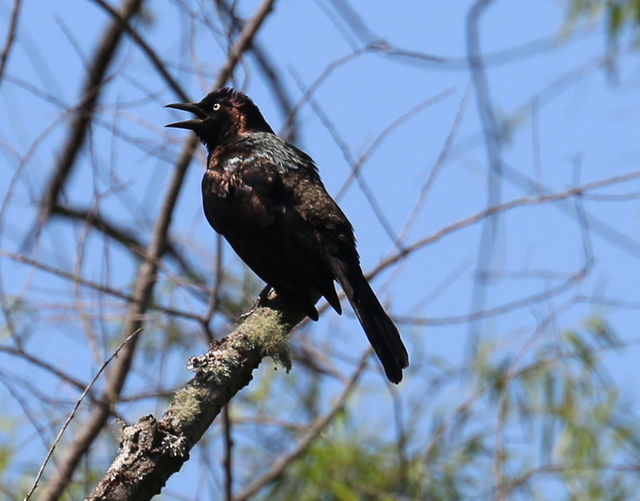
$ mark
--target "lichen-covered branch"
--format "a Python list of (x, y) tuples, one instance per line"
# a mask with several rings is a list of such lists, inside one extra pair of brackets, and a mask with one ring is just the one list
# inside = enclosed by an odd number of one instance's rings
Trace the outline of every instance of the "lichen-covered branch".
[(183, 463), (188, 460), (190, 450), (199, 440), (221, 410), (237, 392), (251, 381), (253, 372), (258, 366), (263, 357), (269, 356), (288, 370), (290, 366), (288, 346), (288, 334), (293, 326), (303, 318), (303, 314), (280, 302), (278, 298), (273, 295), (264, 301), (264, 305), (255, 310), (227, 337), (211, 345), (210, 350), (202, 356), (192, 358), (189, 362), (189, 368), (197, 374), (175, 396), (164, 415), (159, 420), (150, 415), (142, 417), (134, 424), (124, 428), (119, 450), (116, 457), (103, 478), (87, 500), (123, 499), (140, 501), (150, 499), (161, 490), (168, 478), (180, 469)]

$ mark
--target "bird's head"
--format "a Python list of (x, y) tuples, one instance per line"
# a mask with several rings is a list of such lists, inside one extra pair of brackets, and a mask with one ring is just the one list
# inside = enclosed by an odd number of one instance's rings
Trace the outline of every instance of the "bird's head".
[(238, 136), (252, 132), (273, 132), (271, 128), (267, 123), (258, 108), (244, 93), (228, 88), (222, 88), (209, 94), (198, 103), (179, 103), (169, 104), (165, 107), (188, 111), (195, 115), (193, 119), (172, 123), (165, 126), (193, 130), (210, 152), (219, 145)]

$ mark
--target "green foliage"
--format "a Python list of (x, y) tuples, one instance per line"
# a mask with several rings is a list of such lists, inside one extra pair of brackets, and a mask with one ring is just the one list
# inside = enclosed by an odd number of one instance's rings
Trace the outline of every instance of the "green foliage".
[(640, 40), (640, 0), (571, 0), (568, 19), (571, 24), (584, 16), (593, 18), (597, 17), (604, 16), (606, 20), (606, 27), (608, 35), (612, 38), (617, 38), (625, 28), (629, 28), (634, 34), (634, 39), (637, 44)]
[(415, 488), (415, 483), (409, 477), (415, 478), (415, 472), (403, 472), (398, 468), (399, 463), (393, 450), (387, 445), (380, 444), (367, 450), (363, 443), (346, 427), (344, 416), (335, 421), (331, 429), (315, 442), (302, 459), (286, 470), (284, 475), (273, 485), (269, 493), (262, 499), (295, 499), (304, 501), (337, 499), (346, 501), (367, 500), (393, 500), (406, 495)]
[(413, 430), (404, 446), (393, 437), (384, 438), (352, 424), (361, 422), (355, 417), (350, 421), (346, 412), (296, 461), (273, 483), (261, 493), (260, 499), (298, 500), (452, 500), (476, 499), (621, 500), (632, 499), (639, 486), (634, 472), (640, 471), (639, 424), (602, 367), (599, 355), (619, 345), (618, 337), (602, 318), (593, 315), (583, 327), (545, 338), (525, 341), (526, 350), (515, 356), (516, 351), (502, 351), (498, 343), (487, 343), (479, 347), (469, 375), (474, 384), (468, 394), (458, 393), (452, 407), (451, 400), (431, 413), (431, 427), (425, 441), (418, 438), (418, 430)]

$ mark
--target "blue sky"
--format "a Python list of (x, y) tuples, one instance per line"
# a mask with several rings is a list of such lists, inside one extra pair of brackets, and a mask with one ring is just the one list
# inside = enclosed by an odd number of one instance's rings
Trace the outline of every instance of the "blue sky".
[[(334, 62), (368, 43), (383, 39), (390, 47), (442, 58), (439, 63), (377, 52), (366, 53), (335, 69), (313, 96), (355, 158), (362, 153), (391, 122), (421, 102), (440, 96), (393, 131), (363, 166), (363, 176), (392, 227), (398, 232), (408, 219), (462, 107), (450, 150), (404, 243), (408, 245), (485, 208), (488, 163), (475, 94), (466, 62), (466, 15), (471, 2), (370, 2), (358, 11), (373, 38), (342, 35), (329, 17), (337, 15), (329, 2), (279, 2), (258, 37), (295, 102), (303, 95), (298, 80), (307, 88)], [(511, 176), (502, 178), (502, 202), (537, 193), (511, 181), (517, 176), (539, 180), (554, 193), (582, 184), (638, 170), (640, 118), (640, 65), (625, 33), (611, 72), (601, 62), (607, 48), (602, 21), (567, 28), (565, 2), (501, 2), (494, 2), (480, 23), (481, 52), (503, 58), (489, 59), (486, 68), (493, 112), (507, 132), (500, 155)], [(583, 233), (574, 201), (517, 208), (500, 216), (490, 268), (501, 276), (492, 280), (486, 290), (486, 307), (494, 307), (549, 290), (585, 265), (584, 245), (592, 249), (593, 263), (586, 278), (563, 293), (481, 322), (481, 335), (499, 345), (519, 347), (543, 317), (578, 296), (598, 297), (598, 304), (578, 303), (556, 315), (555, 331), (580, 327), (591, 314), (601, 314), (629, 343), (637, 337), (637, 307), (602, 306), (603, 301), (640, 305), (637, 249), (640, 209), (637, 196), (623, 199), (583, 199), (584, 210), (593, 221)], [(17, 42), (8, 66), (0, 97), (0, 157), (7, 168), (0, 169), (2, 198), (22, 159), (34, 144), (3, 217), (2, 250), (18, 253), (36, 215), (37, 202), (66, 132), (66, 121), (58, 121), (62, 109), (35, 94), (24, 82), (72, 107), (82, 87), (84, 65), (107, 18), (91, 1), (24, 2)], [(147, 236), (185, 133), (162, 128), (179, 115), (161, 106), (177, 99), (129, 40), (110, 69), (111, 80), (101, 101), (97, 123), (75, 171), (67, 196), (74, 205), (90, 206), (101, 193), (100, 210)], [(395, 315), (434, 319), (469, 314), (482, 224), (478, 223), (418, 251), (405, 263), (378, 276), (372, 284)], [(175, 2), (152, 2), (141, 31), (195, 101), (205, 94), (224, 58), (221, 36), (179, 14)], [(25, 330), (32, 329), (31, 346), (84, 379), (94, 372), (96, 363), (83, 361), (87, 351), (82, 320), (75, 313), (44, 310), (32, 318), (20, 319)], [(351, 172), (342, 151), (312, 107), (306, 103), (299, 114), (300, 134), (297, 144), (315, 158), (329, 193), (338, 194)], [(211, 270), (215, 237), (202, 216), (199, 191), (202, 152), (191, 167), (172, 227), (172, 235), (204, 260), (204, 269)], [(412, 353), (412, 367), (423, 368), (428, 356), (440, 356), (457, 365), (468, 355), (470, 325), (464, 322), (424, 327), (400, 325)], [(353, 184), (339, 202), (355, 227), (364, 270), (371, 270), (395, 248), (361, 190)], [(68, 284), (0, 257), (3, 291), (30, 300), (73, 305)], [(88, 238), (81, 270), (88, 279), (102, 280), (108, 269), (113, 286), (127, 288), (136, 266), (115, 246), (106, 264), (102, 239)], [(78, 248), (84, 245), (82, 228), (70, 230), (54, 222), (42, 236), (36, 257), (55, 266), (72, 269)], [(276, 101), (252, 59), (236, 71), (235, 85), (246, 89), (276, 131), (285, 123)], [(341, 322), (329, 311), (313, 329), (321, 343), (339, 331), (338, 351), (358, 353), (367, 343), (349, 313)], [(630, 347), (605, 357), (610, 372), (626, 398), (637, 399), (636, 348)], [(177, 288), (170, 293), (172, 303), (195, 313), (207, 308)], [(597, 191), (601, 195), (635, 194), (640, 187), (638, 180)], [(27, 378), (33, 369), (10, 358), (13, 373)], [(401, 391), (418, 392), (422, 381), (410, 374)], [(224, 263), (237, 273), (242, 269), (228, 248)], [(609, 227), (630, 240), (629, 246), (604, 235)], [(258, 2), (239, 1), (240, 13), (250, 16)], [(73, 399), (76, 393), (44, 381), (43, 386)], [(115, 307), (104, 328), (117, 326), (118, 311)], [(0, 12), (5, 20), (12, 3), (2, 0)], [(184, 70), (196, 64), (203, 70), (200, 76)], [(174, 284), (164, 276), (159, 287), (171, 288)], [(113, 136), (113, 124), (126, 135)], [(184, 369), (176, 369), (183, 380), (189, 376)], [(118, 195), (108, 193), (118, 185)]]

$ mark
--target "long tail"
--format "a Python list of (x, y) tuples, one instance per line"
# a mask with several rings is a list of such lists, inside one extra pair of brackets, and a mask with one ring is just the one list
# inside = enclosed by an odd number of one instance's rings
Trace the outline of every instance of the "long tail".
[(397, 329), (382, 307), (357, 263), (350, 264), (334, 258), (333, 264), (334, 272), (366, 334), (369, 341), (382, 364), (388, 379), (394, 383), (399, 383), (402, 379), (402, 370), (407, 367), (409, 363), (408, 354)]

